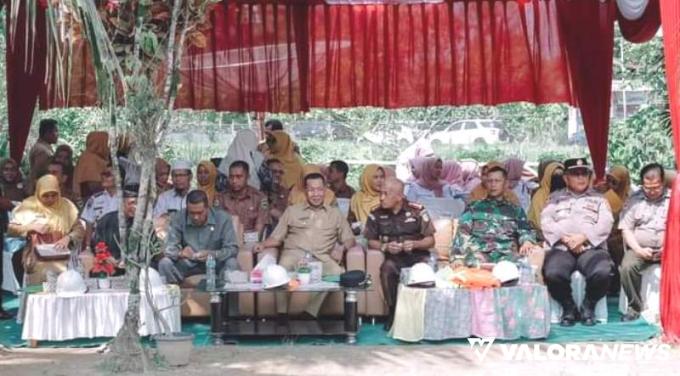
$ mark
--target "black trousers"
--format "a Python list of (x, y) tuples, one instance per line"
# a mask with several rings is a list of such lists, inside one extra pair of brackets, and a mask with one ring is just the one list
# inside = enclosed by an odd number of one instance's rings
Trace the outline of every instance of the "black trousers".
[(400, 274), (402, 268), (410, 267), (419, 262), (428, 262), (430, 255), (430, 251), (417, 251), (409, 253), (403, 253), (395, 254), (385, 253), (385, 259), (381, 267), (380, 273), (381, 283), (384, 295), (389, 308), (389, 319), (391, 320), (394, 316), (394, 312), (396, 305), (398, 287), (400, 280)]
[(608, 292), (612, 268), (612, 260), (608, 251), (600, 248), (590, 249), (576, 256), (571, 252), (553, 248), (546, 255), (543, 270), (543, 275), (550, 295), (565, 308), (571, 308), (575, 306), (572, 296), (571, 283), (571, 275), (576, 269), (586, 278), (586, 299), (593, 304), (600, 300)]

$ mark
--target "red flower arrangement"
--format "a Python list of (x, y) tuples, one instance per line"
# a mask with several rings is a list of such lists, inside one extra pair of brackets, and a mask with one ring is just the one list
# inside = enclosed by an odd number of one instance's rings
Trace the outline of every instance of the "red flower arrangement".
[(109, 262), (109, 260), (112, 256), (109, 251), (107, 245), (103, 242), (98, 242), (95, 247), (95, 258), (93, 267), (90, 274), (101, 277), (105, 276), (111, 276), (114, 272), (114, 265)]

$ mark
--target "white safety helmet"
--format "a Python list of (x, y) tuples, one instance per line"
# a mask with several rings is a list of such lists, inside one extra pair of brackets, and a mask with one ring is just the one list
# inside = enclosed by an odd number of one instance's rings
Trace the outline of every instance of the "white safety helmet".
[[(161, 277), (157, 271), (153, 268), (148, 267), (148, 276), (149, 286), (151, 290), (155, 290), (163, 286), (163, 283)], [(146, 291), (147, 285), (147, 273), (145, 269), (141, 269), (139, 279), (139, 289), (142, 291)]]
[(413, 265), (410, 270), (407, 286), (411, 286), (430, 287), (434, 285), (436, 280), (435, 272), (431, 266), (426, 263), (421, 262)]
[(286, 285), (290, 282), (290, 278), (285, 268), (279, 265), (274, 264), (267, 267), (263, 274), (263, 286), (265, 289), (274, 288)]
[(502, 285), (510, 285), (514, 283), (518, 282), (520, 274), (518, 267), (513, 262), (507, 261), (499, 261), (494, 267), (492, 271), (493, 276), (500, 281)]
[(71, 297), (78, 296), (84, 294), (87, 290), (87, 288), (82, 277), (79, 273), (74, 270), (67, 270), (59, 275), (57, 282), (56, 291), (58, 296), (65, 297)]

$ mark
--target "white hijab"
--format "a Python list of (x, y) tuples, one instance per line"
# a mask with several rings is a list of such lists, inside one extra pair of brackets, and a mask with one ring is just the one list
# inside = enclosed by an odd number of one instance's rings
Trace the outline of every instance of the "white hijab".
[(257, 172), (264, 160), (264, 156), (257, 150), (258, 140), (255, 132), (249, 129), (244, 129), (237, 132), (235, 137), (228, 149), (227, 154), (222, 160), (218, 168), (220, 172), (228, 176), (228, 170), (230, 165), (234, 162), (240, 160), (246, 162), (249, 167), (249, 177), (248, 184), (254, 188), (260, 190), (260, 182), (257, 176)]

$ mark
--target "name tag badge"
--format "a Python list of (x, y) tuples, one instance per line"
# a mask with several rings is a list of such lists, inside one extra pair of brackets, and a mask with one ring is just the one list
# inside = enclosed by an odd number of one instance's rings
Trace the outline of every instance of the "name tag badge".
[(409, 223), (416, 222), (416, 219), (412, 217), (411, 218), (407, 218), (404, 222), (405, 223)]

